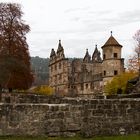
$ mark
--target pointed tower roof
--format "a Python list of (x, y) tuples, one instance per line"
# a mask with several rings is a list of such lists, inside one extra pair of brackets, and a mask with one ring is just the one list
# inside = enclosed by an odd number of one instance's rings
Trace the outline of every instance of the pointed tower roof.
[(102, 60), (100, 56), (100, 52), (97, 47), (97, 45), (95, 45), (95, 49), (93, 54), (92, 57), (92, 61), (95, 62), (101, 62)]
[(86, 51), (86, 53), (84, 57), (83, 61), (90, 62), (91, 55), (90, 57), (89, 53), (87, 48)]
[(90, 57), (88, 50), (89, 49), (86, 49), (86, 53), (84, 59), (86, 57)]
[(63, 49), (63, 48), (61, 44), (61, 40), (59, 40), (59, 42), (57, 52), (58, 53), (64, 50)]
[(122, 44), (121, 46), (113, 36), (112, 34), (112, 30), (111, 32), (111, 35), (104, 45), (103, 44), (102, 49), (104, 47), (111, 46), (115, 46), (122, 47)]
[(95, 49), (92, 56), (93, 57), (94, 57), (96, 53), (97, 55), (99, 51), (98, 52), (97, 43), (95, 46)]
[(56, 54), (53, 48), (51, 51), (50, 57), (57, 55)]

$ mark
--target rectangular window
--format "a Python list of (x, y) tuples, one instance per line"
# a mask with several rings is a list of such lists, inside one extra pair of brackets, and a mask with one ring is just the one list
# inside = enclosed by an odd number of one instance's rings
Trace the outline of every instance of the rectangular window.
[(114, 72), (114, 75), (118, 75), (118, 71), (116, 69)]
[(104, 59), (106, 59), (106, 55), (104, 53), (103, 58)]
[(91, 83), (90, 86), (91, 89), (94, 89), (94, 83)]
[(106, 76), (106, 71), (104, 71), (104, 76)]
[(61, 69), (61, 61), (59, 64), (59, 69)]
[(88, 89), (88, 84), (86, 84), (86, 89)]
[(53, 65), (51, 68), (51, 72), (53, 72)]
[(55, 65), (55, 70), (57, 70), (57, 65)]
[(81, 90), (84, 90), (84, 87), (82, 82), (81, 86)]
[(116, 52), (115, 54), (114, 52), (114, 58), (117, 58), (118, 57)]
[(62, 75), (60, 73), (59, 78), (60, 81), (62, 79)]
[(55, 74), (55, 83), (57, 80), (57, 76)]

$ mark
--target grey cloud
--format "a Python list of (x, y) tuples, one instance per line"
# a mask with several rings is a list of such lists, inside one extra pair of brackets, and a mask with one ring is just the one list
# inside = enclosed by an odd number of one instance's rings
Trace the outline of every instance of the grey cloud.
[(72, 34), (81, 33), (82, 32), (81, 29), (69, 29), (65, 30), (60, 30), (56, 31), (52, 30), (48, 31), (42, 31), (40, 30), (32, 31), (32, 34), (39, 36), (40, 35), (47, 35), (48, 33), (49, 36), (57, 33), (62, 34)]
[(35, 31), (32, 31), (32, 34), (51, 34), (57, 32), (55, 31), (46, 31), (44, 30), (42, 31), (39, 29)]
[(79, 17), (73, 17), (75, 18), (71, 18), (71, 20), (76, 21), (80, 21), (82, 19)]
[[(76, 21), (82, 21), (88, 18), (91, 20), (94, 20), (99, 19), (105, 16), (108, 16), (109, 14), (113, 14), (113, 11), (109, 10), (94, 11), (92, 9), (88, 9), (86, 10), (85, 10), (83, 15), (79, 15), (78, 17), (75, 13), (74, 17), (71, 18), (71, 20)], [(76, 11), (75, 11), (73, 12), (78, 12)]]
[[(122, 25), (135, 22), (140, 22), (140, 10), (135, 10), (137, 11), (128, 11), (121, 13), (116, 14), (113, 16), (112, 17), (108, 15), (108, 13), (112, 14), (111, 11), (100, 11), (99, 13), (97, 12), (90, 12), (94, 14), (96, 18), (82, 18), (80, 19), (83, 24), (85, 25), (85, 29), (82, 30), (81, 33), (85, 33), (89, 34), (97, 31), (99, 32), (101, 31), (105, 31), (106, 28)], [(98, 16), (99, 14), (103, 13), (102, 16)]]
[(128, 11), (124, 13), (119, 13), (116, 17), (108, 18), (99, 19), (102, 20), (102, 24), (106, 25), (107, 26), (117, 26), (121, 25), (128, 24), (136, 22), (140, 22), (140, 18), (139, 14), (140, 16), (140, 11), (135, 12), (137, 11)]
[(124, 13), (120, 14), (120, 16), (119, 20), (122, 21), (124, 22), (122, 23), (126, 23), (130, 22), (128, 23), (140, 21), (140, 10), (135, 10), (137, 11), (127, 11)]
[[(128, 11), (121, 13), (117, 13), (119, 14), (112, 13), (114, 12), (110, 10), (100, 11), (93, 11), (89, 10), (88, 12), (87, 10), (87, 16), (85, 17), (77, 17), (77, 16), (72, 18), (72, 20), (76, 20), (75, 21), (79, 20), (86, 24), (89, 24), (95, 22), (95, 23), (98, 22), (98, 21), (106, 24), (106, 23), (109, 24), (107, 23), (112, 23), (116, 25), (117, 24), (124, 24), (130, 22), (128, 23), (140, 21), (140, 10), (132, 11)], [(110, 14), (114, 14), (114, 16), (110, 16)]]
[[(46, 36), (46, 40), (45, 42), (40, 40), (42, 42), (39, 42), (35, 40), (33, 41), (34, 47), (42, 47), (37, 49), (39, 51), (34, 52), (34, 54), (39, 55), (46, 57), (49, 57), (49, 55), (51, 48), (57, 48), (57, 42), (59, 38), (52, 38), (47, 39), (47, 34), (52, 35), (57, 33), (62, 34), (68, 37), (69, 39), (64, 41), (64, 45), (63, 42), (63, 38), (61, 38), (62, 40), (62, 45), (64, 46), (66, 55), (68, 57), (72, 57), (76, 56), (83, 57), (85, 53), (85, 49), (87, 48), (91, 48), (91, 50), (94, 50), (94, 44), (99, 42), (101, 45), (106, 42), (102, 42), (101, 40), (101, 44), (99, 41), (100, 40), (94, 40), (94, 33), (99, 32), (105, 31), (111, 27), (117, 26), (140, 21), (140, 10), (134, 11), (128, 11), (121, 13), (113, 13), (113, 11), (97, 11), (99, 12), (89, 10), (85, 12), (87, 12), (88, 13), (86, 17), (82, 15), (78, 16), (74, 16), (71, 20), (76, 22), (77, 20), (79, 23), (80, 24), (84, 24), (84, 27), (81, 29), (72, 29), (53, 31), (55, 30), (45, 30), (41, 31), (40, 29), (36, 30), (35, 29), (32, 33), (38, 36), (39, 34), (40, 38), (45, 38)], [(108, 15), (110, 14), (114, 15), (112, 16)], [(83, 40), (83, 39), (85, 35), (85, 40)], [(86, 36), (88, 36), (88, 39), (86, 39)], [(74, 39), (75, 37), (76, 35), (76, 39)], [(69, 45), (65, 45), (65, 43), (67, 44)], [(82, 36), (82, 37), (80, 36), (81, 34)], [(92, 17), (93, 15), (93, 19)]]
[(103, 16), (109, 14), (114, 12), (112, 10), (108, 10), (96, 11), (90, 11), (92, 10), (88, 11), (88, 14), (99, 16)]
[(140, 20), (140, 10), (135, 10), (137, 11), (128, 11), (121, 13), (117, 13), (119, 14), (115, 17), (111, 18), (105, 18), (101, 19), (103, 20), (103, 22), (109, 23), (107, 24), (118, 25), (126, 24), (134, 22), (139, 22)]
[(90, 7), (83, 7), (79, 8), (71, 8), (64, 11), (66, 13), (68, 13), (80, 11), (88, 11), (86, 10), (90, 9)]

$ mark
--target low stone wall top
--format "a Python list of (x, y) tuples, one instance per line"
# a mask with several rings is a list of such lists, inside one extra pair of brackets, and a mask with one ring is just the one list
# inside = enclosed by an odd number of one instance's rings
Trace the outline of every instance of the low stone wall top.
[(136, 134), (140, 134), (140, 99), (97, 99), (65, 98), (61, 98), (57, 104), (53, 103), (12, 103), (0, 103), (0, 135), (36, 135), (59, 136), (73, 136), (79, 134), (83, 136), (88, 137), (106, 135), (113, 135)]
[(26, 93), (0, 93), (0, 102), (5, 103), (54, 103), (59, 104), (61, 101), (62, 97), (52, 96), (41, 95)]
[[(42, 103), (57, 104), (66, 103), (64, 102), (73, 103), (77, 103), (82, 100), (84, 101), (82, 102), (87, 102), (92, 99), (96, 99), (99, 100), (97, 99), (101, 100), (104, 99), (103, 96), (96, 97), (98, 98), (88, 96), (74, 97), (73, 98), (69, 97), (52, 96), (41, 95), (25, 93), (0, 93), (0, 102), (5, 103)], [(137, 98), (135, 99), (140, 99), (140, 94), (129, 94), (131, 95), (127, 94), (129, 95), (119, 95), (107, 96), (106, 99), (129, 99), (133, 98), (131, 99)]]

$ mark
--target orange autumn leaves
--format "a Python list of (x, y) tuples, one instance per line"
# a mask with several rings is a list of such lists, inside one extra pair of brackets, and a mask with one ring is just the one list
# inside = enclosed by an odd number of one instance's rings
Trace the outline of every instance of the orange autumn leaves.
[(23, 89), (27, 89), (32, 85), (33, 79), (33, 75), (31, 71), (30, 62), (30, 57), (28, 47), (28, 45), (26, 41), (26, 35), (30, 30), (29, 26), (25, 24), (23, 20), (21, 19), (23, 14), (21, 10), (21, 8), (19, 4), (11, 3), (0, 3), (0, 84), (2, 88), (15, 89), (19, 89), (19, 90)]

